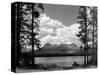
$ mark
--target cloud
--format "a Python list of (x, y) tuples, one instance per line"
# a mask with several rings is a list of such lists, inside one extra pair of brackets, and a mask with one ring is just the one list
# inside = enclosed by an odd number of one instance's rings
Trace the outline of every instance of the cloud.
[(40, 28), (40, 38), (42, 38), (48, 35), (50, 35), (54, 36), (55, 35), (56, 37), (56, 34), (52, 28), (48, 29), (44, 28)]
[(45, 14), (42, 14), (40, 18), (40, 35), (41, 39), (40, 37), (41, 43), (43, 46), (45, 43), (58, 44), (66, 44), (77, 43), (75, 44), (79, 46), (80, 42), (81, 43), (77, 37), (76, 36), (77, 32), (78, 34), (79, 28), (78, 29), (79, 25), (79, 24), (76, 23), (68, 26), (62, 24), (62, 22), (55, 19), (51, 19), (50, 17)]
[(52, 28), (48, 29), (44, 28), (42, 28), (40, 29), (42, 34), (52, 34), (53, 33), (53, 29)]
[(57, 29), (58, 28), (62, 28), (63, 27), (62, 22), (59, 21), (55, 19), (52, 19), (45, 14), (42, 14), (40, 18), (40, 27), (44, 28), (48, 28), (46, 29), (50, 28)]

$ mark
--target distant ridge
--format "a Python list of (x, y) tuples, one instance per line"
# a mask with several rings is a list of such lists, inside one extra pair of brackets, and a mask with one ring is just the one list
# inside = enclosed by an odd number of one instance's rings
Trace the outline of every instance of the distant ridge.
[(63, 49), (69, 48), (73, 50), (76, 49), (78, 49), (77, 45), (75, 43), (69, 44), (65, 44), (55, 45), (57, 44), (51, 45), (50, 43), (46, 43), (43, 48), (65, 48)]
[(43, 46), (40, 50), (36, 50), (35, 53), (38, 54), (67, 54), (77, 52), (79, 49), (76, 44), (72, 43), (73, 44), (62, 44), (58, 45), (54, 44), (56, 45), (51, 45), (50, 43), (46, 43), (44, 46), (44, 48)]

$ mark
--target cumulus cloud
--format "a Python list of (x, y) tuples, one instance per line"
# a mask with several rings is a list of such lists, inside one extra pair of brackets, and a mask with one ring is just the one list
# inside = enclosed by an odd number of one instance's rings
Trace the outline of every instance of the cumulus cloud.
[(55, 29), (63, 27), (62, 22), (59, 21), (55, 19), (52, 19), (45, 14), (42, 14), (40, 18), (40, 27), (43, 28), (48, 28), (46, 29), (51, 28)]
[(53, 34), (54, 33), (52, 28), (48, 29), (44, 28), (42, 28), (40, 29), (42, 34)]
[(41, 43), (43, 46), (45, 43), (58, 44), (69, 44), (74, 43), (79, 46), (80, 42), (81, 43), (77, 37), (76, 36), (77, 32), (78, 34), (79, 28), (78, 29), (79, 25), (79, 24), (76, 23), (68, 26), (62, 24), (62, 22), (55, 19), (51, 19), (50, 17), (45, 14), (42, 14), (40, 18), (40, 35), (41, 39), (40, 37)]

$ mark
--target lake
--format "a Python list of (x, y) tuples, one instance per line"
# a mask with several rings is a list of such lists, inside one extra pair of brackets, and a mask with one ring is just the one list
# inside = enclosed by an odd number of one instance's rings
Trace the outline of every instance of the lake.
[[(56, 64), (61, 66), (65, 66), (69, 67), (72, 66), (73, 62), (75, 61), (79, 64), (81, 65), (84, 64), (84, 56), (66, 56), (64, 57), (35, 57), (35, 63), (38, 64)], [(89, 56), (89, 61), (91, 58), (91, 56)]]

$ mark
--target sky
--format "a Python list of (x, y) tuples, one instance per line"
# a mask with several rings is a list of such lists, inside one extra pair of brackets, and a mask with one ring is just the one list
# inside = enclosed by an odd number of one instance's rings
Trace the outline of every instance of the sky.
[(52, 5), (50, 4), (44, 4), (45, 11), (47, 15), (48, 16), (49, 16), (54, 19), (56, 19), (60, 21), (65, 25), (70, 25), (74, 23), (76, 23), (77, 14), (79, 6), (78, 8), (78, 6), (68, 5), (59, 5), (55, 4), (57, 5), (53, 4)]
[(79, 30), (79, 26), (81, 25), (77, 24), (77, 22), (76, 17), (77, 19), (78, 6), (61, 5), (57, 5), (51, 4), (53, 5), (49, 4), (44, 4), (45, 13), (42, 13), (40, 17), (40, 40), (43, 47), (45, 45), (43, 44), (49, 43), (53, 45), (54, 44), (58, 44), (56, 45), (63, 44), (69, 44), (74, 43), (78, 46), (80, 46), (81, 42), (79, 40), (77, 36), (76, 38), (76, 34), (77, 34)]

